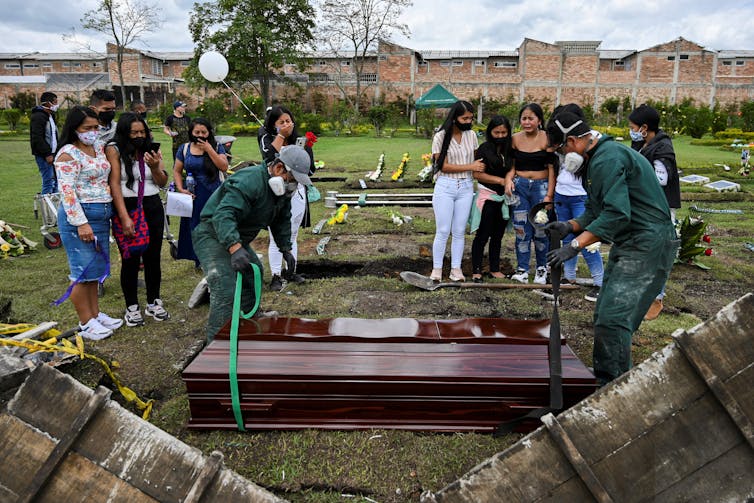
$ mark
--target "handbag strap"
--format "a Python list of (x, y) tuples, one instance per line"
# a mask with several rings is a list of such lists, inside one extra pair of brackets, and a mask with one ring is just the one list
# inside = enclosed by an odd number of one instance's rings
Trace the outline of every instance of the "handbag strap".
[(143, 199), (144, 193), (145, 184), (146, 168), (144, 158), (144, 154), (141, 152), (139, 152), (138, 157), (139, 172), (140, 176), (138, 191), (138, 198), (137, 207), (141, 207)]

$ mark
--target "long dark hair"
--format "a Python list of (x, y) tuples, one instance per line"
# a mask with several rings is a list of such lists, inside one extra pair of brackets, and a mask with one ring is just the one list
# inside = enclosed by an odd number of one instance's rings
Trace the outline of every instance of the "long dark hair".
[[(214, 131), (211, 123), (206, 119), (201, 117), (197, 117), (190, 122), (188, 130), (191, 138), (193, 135), (193, 130), (196, 125), (204, 125), (208, 131), (208, 137), (206, 141), (216, 149), (217, 149), (217, 143), (214, 135)], [(219, 170), (207, 153), (203, 153), (203, 165), (210, 181), (215, 181), (218, 176)]]
[[(510, 167), (512, 162), (510, 152), (512, 145), (512, 131), (511, 124), (508, 118), (502, 115), (494, 115), (490, 120), (486, 130), (486, 141), (495, 144), (497, 153), (503, 156), (506, 167)], [(497, 144), (492, 136), (492, 130), (502, 125), (507, 128), (508, 134), (504, 139), (503, 144)]]
[(58, 143), (58, 151), (64, 146), (68, 144), (72, 144), (78, 140), (76, 129), (80, 126), (87, 117), (91, 117), (97, 119), (97, 114), (95, 111), (88, 107), (78, 105), (71, 108), (68, 113), (62, 129), (60, 140)]
[(526, 110), (529, 110), (536, 115), (540, 122), (538, 128), (540, 130), (545, 130), (544, 113), (542, 107), (536, 103), (529, 103), (520, 108), (519, 115), (518, 114), (519, 125), (521, 121), (521, 117)]
[(291, 111), (287, 108), (280, 105), (275, 105), (268, 110), (266, 114), (264, 125), (265, 130), (270, 134), (273, 135), (276, 130), (275, 122), (284, 114), (288, 114), (294, 125), (291, 135), (287, 139), (289, 145), (294, 145), (300, 135), (297, 124)]
[(453, 127), (457, 118), (468, 112), (474, 113), (474, 107), (469, 101), (459, 100), (451, 107), (440, 129), (440, 130), (445, 132), (442, 145), (441, 150), (435, 163), (435, 171), (441, 171), (445, 161), (450, 143), (453, 133)]
[(135, 180), (132, 167), (134, 163), (138, 158), (139, 153), (130, 140), (131, 125), (135, 122), (141, 122), (145, 128), (146, 136), (146, 141), (145, 148), (149, 146), (153, 141), (153, 137), (150, 129), (145, 121), (137, 114), (130, 112), (122, 114), (117, 122), (115, 134), (113, 140), (117, 147), (119, 152), (120, 158), (126, 173), (126, 187), (133, 191), (133, 185)]

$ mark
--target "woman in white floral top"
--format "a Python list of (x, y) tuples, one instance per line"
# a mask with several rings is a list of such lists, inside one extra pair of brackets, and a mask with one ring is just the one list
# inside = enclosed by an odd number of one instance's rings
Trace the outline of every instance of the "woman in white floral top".
[(58, 225), (62, 241), (67, 254), (70, 270), (70, 277), (73, 285), (70, 295), (80, 321), (81, 336), (95, 341), (112, 335), (114, 329), (122, 326), (123, 320), (110, 317), (100, 311), (98, 301), (98, 282), (109, 275), (109, 241), (112, 198), (109, 191), (110, 165), (105, 155), (104, 146), (98, 139), (99, 124), (96, 113), (87, 107), (77, 106), (69, 111), (63, 129), (58, 151), (54, 163), (62, 199), (58, 212)]

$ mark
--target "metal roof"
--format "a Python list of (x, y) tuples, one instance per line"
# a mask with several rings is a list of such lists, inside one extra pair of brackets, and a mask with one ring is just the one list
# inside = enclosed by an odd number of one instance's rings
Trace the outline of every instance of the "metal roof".
[(718, 52), (718, 58), (722, 59), (733, 58), (754, 58), (754, 50), (722, 50)]
[(46, 75), (22, 76), (10, 76), (0, 75), (0, 84), (32, 84), (47, 83)]
[(472, 50), (427, 50), (425, 51), (417, 51), (422, 57), (425, 60), (454, 59), (452, 58), (479, 59), (501, 57), (518, 57), (518, 50), (508, 51)]
[(150, 57), (161, 60), (180, 61), (192, 60), (194, 56), (194, 52), (182, 51), (171, 51), (173, 52), (156, 51), (140, 50), (141, 53)]
[(599, 50), (599, 58), (602, 59), (617, 59), (615, 60), (623, 59), (636, 53), (636, 50)]
[(99, 60), (106, 59), (107, 55), (103, 53), (92, 52), (88, 53), (49, 53), (33, 52), (31, 53), (0, 53), (0, 60), (20, 60), (53, 61), (91, 60)]

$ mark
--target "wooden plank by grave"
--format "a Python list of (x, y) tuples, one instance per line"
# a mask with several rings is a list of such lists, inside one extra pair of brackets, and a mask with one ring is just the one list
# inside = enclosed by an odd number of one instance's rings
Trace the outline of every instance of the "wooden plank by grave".
[[(716, 317), (687, 331), (673, 334), (676, 341), (626, 374), (559, 416), (558, 423), (600, 485), (613, 501), (627, 502), (642, 501), (746, 501), (754, 497), (754, 449), (748, 436), (754, 415), (754, 345), (751, 338), (754, 331), (754, 294), (750, 293), (721, 310)], [(507, 450), (481, 463), (455, 482), (435, 494), (427, 491), (422, 498), (423, 503), (477, 503), (507, 501), (527, 502), (542, 501), (595, 501), (593, 493), (581, 479), (550, 433), (543, 426)]]
[[(182, 502), (191, 494), (195, 501), (252, 502), (267, 503), (284, 501), (225, 468), (217, 469), (218, 460), (210, 458), (108, 400), (90, 420), (75, 439), (67, 453), (49, 477), (35, 501), (78, 503), (106, 501), (117, 502)], [(94, 394), (92, 390), (52, 368), (42, 365), (34, 370), (8, 405), (6, 413), (0, 416), (0, 500), (15, 501), (28, 485), (58, 443), (58, 439), (64, 438), (84, 406)]]
[[(468, 319), (458, 320), (419, 320), (404, 318), (381, 320), (342, 318), (313, 320), (296, 318), (267, 318), (240, 322), (237, 369), (240, 399), (239, 406), (246, 429), (357, 429), (380, 428), (427, 431), (468, 431), (491, 432), (504, 421), (510, 421), (549, 404), (549, 375), (548, 354), (549, 320)], [(189, 427), (203, 429), (238, 429), (232, 407), (229, 378), (229, 328), (227, 324), (184, 371), (191, 414)], [(563, 395), (566, 406), (573, 405), (596, 389), (593, 377), (562, 339)], [(537, 420), (520, 425), (523, 432), (537, 426)]]

